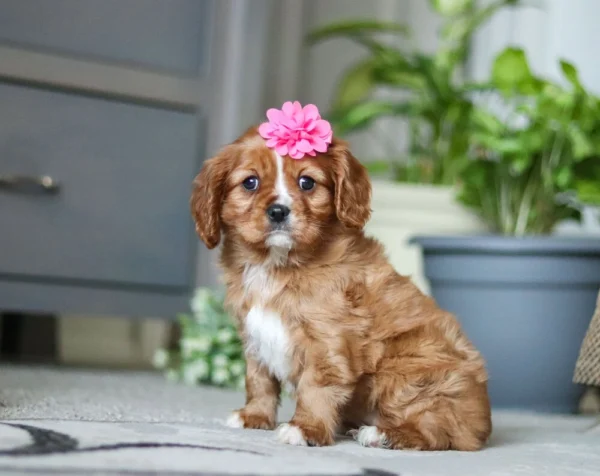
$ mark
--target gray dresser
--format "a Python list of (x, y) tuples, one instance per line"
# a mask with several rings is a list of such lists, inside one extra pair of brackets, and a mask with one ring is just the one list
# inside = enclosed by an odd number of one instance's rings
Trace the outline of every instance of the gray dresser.
[(188, 203), (191, 183), (204, 158), (211, 42), (215, 2), (210, 0), (0, 0), (0, 310), (51, 313), (83, 313), (170, 317), (185, 310), (195, 282), (198, 242), (195, 236)]

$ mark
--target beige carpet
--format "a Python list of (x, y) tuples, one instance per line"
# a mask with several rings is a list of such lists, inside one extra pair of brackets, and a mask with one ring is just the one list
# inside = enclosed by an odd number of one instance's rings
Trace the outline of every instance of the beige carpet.
[[(0, 367), (0, 462), (0, 475), (40, 474), (83, 475), (108, 474), (222, 475), (227, 474), (311, 474), (449, 476), (557, 475), (600, 475), (600, 428), (589, 430), (596, 419), (588, 417), (550, 416), (496, 412), (494, 419), (495, 430), (489, 447), (478, 453), (443, 452), (439, 454), (362, 448), (349, 439), (340, 439), (335, 446), (327, 448), (301, 448), (282, 445), (275, 441), (273, 432), (236, 430), (224, 427), (223, 423), (230, 410), (242, 405), (244, 394), (207, 388), (193, 388), (167, 382), (161, 376), (147, 373), (118, 373), (7, 366)], [(288, 419), (293, 409), (291, 402), (285, 402), (280, 420)]]

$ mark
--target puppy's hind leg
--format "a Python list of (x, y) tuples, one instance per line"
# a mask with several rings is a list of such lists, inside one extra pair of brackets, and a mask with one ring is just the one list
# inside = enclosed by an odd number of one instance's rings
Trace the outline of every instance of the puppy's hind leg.
[(430, 450), (442, 450), (449, 449), (448, 439), (440, 438), (431, 438), (422, 433), (420, 429), (413, 423), (404, 423), (397, 427), (393, 428), (386, 428), (375, 426), (363, 426), (358, 429), (350, 433), (359, 444), (366, 447), (391, 449)]
[(351, 432), (355, 440), (363, 446), (380, 448), (431, 451), (457, 450), (462, 451), (476, 451), (482, 447), (483, 441), (470, 431), (461, 431), (455, 434), (451, 434), (444, 421), (439, 421), (435, 414), (427, 411), (417, 417), (413, 416), (411, 420), (394, 427), (378, 426), (363, 426)]
[(400, 411), (392, 412), (381, 411), (375, 426), (364, 426), (353, 433), (354, 438), (364, 446), (394, 449), (409, 449), (427, 451), (457, 450), (462, 451), (477, 451), (485, 445), (491, 433), (491, 417), (485, 385), (473, 385), (468, 393), (459, 397), (440, 396), (417, 398), (411, 403), (401, 407)]

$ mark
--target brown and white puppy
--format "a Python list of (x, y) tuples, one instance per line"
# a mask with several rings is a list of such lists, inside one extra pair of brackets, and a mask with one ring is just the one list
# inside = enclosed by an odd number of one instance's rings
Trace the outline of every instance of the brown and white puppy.
[(407, 278), (398, 274), (387, 260), (381, 245), (362, 231), (370, 215), (371, 186), (365, 169), (342, 141), (334, 138), (328, 152), (298, 160), (276, 155), (253, 128), (205, 163), (194, 184), (191, 205), (199, 236), (210, 249), (222, 244), (220, 261), (227, 289), (226, 305), (235, 318), (247, 351), (246, 405), (229, 417), (230, 426), (271, 430), (276, 426), (281, 384), (291, 384), (296, 393), (296, 411), (291, 421), (278, 427), (278, 440), (293, 445), (331, 445), (337, 432), (348, 431), (364, 446), (429, 450), (479, 450), (492, 432), (485, 365), (482, 357), (463, 334), (455, 318), (422, 293)]

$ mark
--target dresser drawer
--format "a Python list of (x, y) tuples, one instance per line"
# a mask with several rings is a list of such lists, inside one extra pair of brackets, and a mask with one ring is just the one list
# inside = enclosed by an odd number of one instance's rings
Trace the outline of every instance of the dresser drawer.
[(18, 45), (107, 60), (123, 61), (147, 67), (176, 71), (194, 75), (205, 70), (208, 51), (209, 30), (213, 11), (213, 0), (0, 0), (0, 40)]
[(54, 194), (35, 189), (19, 193), (19, 189), (0, 188), (0, 275), (7, 277), (128, 285), (187, 287), (191, 284), (195, 242), (188, 201), (191, 183), (199, 164), (198, 120), (195, 115), (35, 89), (0, 83), (0, 175), (27, 177), (49, 176), (60, 184), (60, 190)]

